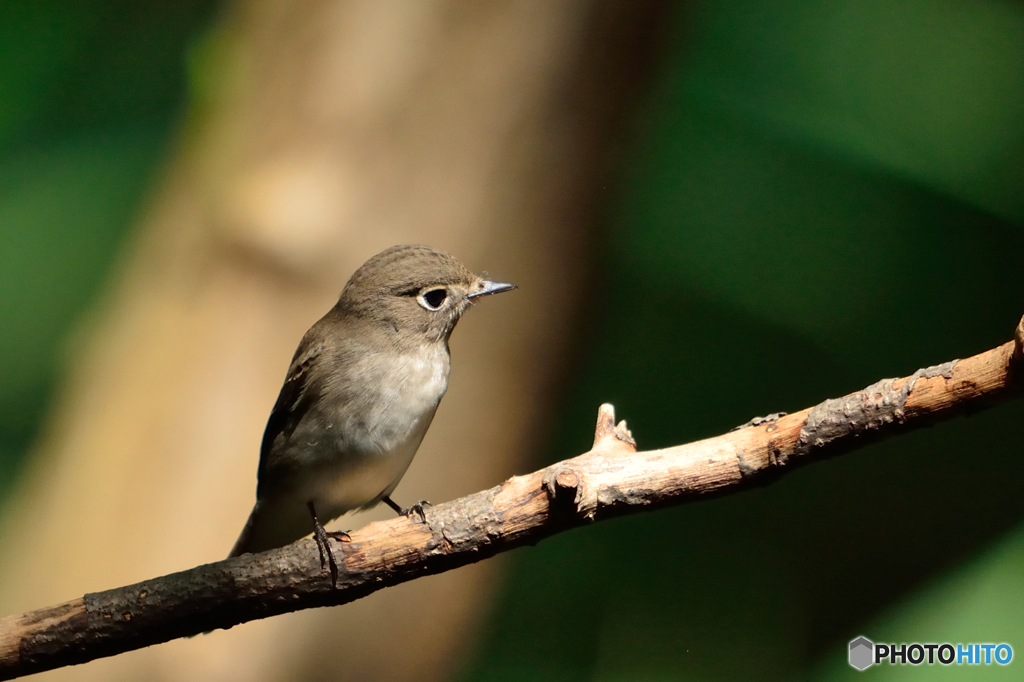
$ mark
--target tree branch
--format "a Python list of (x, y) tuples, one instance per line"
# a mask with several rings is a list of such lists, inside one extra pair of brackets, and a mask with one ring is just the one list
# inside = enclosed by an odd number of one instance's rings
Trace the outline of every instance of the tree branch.
[(0, 679), (7, 679), (109, 656), (168, 640), (301, 609), (347, 603), (388, 586), (455, 568), (590, 522), (741, 489), (744, 485), (776, 476), (799, 465), (850, 450), (877, 439), (991, 405), (1021, 394), (1024, 374), (1024, 318), (1013, 341), (979, 355), (920, 370), (908, 377), (882, 380), (865, 389), (789, 415), (760, 418), (721, 436), (655, 451), (639, 452), (623, 421), (615, 427), (613, 406), (600, 406), (594, 445), (589, 452), (526, 475), (511, 478), (497, 487), (426, 509), (425, 522), (414, 516), (373, 523), (351, 533), (352, 542), (334, 545), (341, 573), (337, 586), (321, 568), (315, 543), (308, 538), (277, 550), (226, 560), (0, 620)]

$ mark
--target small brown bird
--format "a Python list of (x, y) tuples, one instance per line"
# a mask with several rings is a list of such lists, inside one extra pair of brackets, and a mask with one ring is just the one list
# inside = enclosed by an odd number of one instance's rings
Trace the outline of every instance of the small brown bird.
[(418, 504), (404, 511), (389, 498), (413, 459), (447, 387), (450, 363), (448, 340), (461, 315), (476, 298), (513, 289), (515, 285), (491, 281), (474, 274), (451, 255), (425, 246), (395, 246), (371, 258), (352, 275), (335, 306), (305, 334), (292, 360), (283, 387), (271, 413), (262, 441), (256, 503), (230, 557), (286, 545), (313, 531), (321, 553), (322, 567), (326, 556), (336, 582), (337, 568), (328, 544), (328, 536), (344, 539), (345, 533), (328, 534), (321, 525), (349, 511), (370, 508), (383, 501), (398, 513), (423, 512)]

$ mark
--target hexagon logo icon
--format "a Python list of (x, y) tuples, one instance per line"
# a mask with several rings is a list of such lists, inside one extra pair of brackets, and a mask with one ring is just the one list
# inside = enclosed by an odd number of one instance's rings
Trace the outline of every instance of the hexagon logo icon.
[(849, 664), (858, 670), (862, 671), (869, 667), (873, 664), (873, 642), (861, 636), (849, 643)]

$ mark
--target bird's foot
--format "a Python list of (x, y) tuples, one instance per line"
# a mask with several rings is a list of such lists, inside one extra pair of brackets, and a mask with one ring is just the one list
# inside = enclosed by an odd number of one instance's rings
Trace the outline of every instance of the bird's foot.
[(319, 554), (321, 571), (329, 567), (332, 582), (332, 586), (337, 587), (338, 576), (339, 574), (337, 563), (333, 553), (329, 545), (329, 536), (322, 526), (318, 526), (314, 532), (314, 538), (317, 544)]
[(431, 503), (425, 500), (422, 500), (407, 508), (400, 511), (401, 514), (412, 519), (413, 514), (419, 516), (421, 522), (426, 524), (425, 507), (431, 506)]
[(432, 504), (424, 499), (407, 508), (401, 508), (393, 501), (389, 497), (385, 496), (381, 500), (399, 515), (411, 518), (414, 514), (419, 517), (422, 523), (426, 523), (425, 508)]
[(321, 571), (328, 567), (330, 572), (333, 587), (337, 588), (339, 570), (336, 559), (328, 541), (332, 538), (340, 542), (350, 542), (351, 538), (346, 532), (342, 531), (329, 532), (324, 529), (317, 517), (314, 504), (311, 500), (307, 505), (314, 524), (314, 538), (317, 544), (320, 559)]

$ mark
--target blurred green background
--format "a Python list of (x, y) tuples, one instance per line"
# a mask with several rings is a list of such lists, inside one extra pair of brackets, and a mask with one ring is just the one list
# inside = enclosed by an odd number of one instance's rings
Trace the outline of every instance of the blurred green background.
[[(549, 454), (552, 461), (588, 449), (597, 404), (612, 401), (645, 450), (718, 434), (757, 414), (803, 407), (927, 365), (980, 352), (1008, 340), (1024, 309), (1020, 264), (1024, 248), (1024, 7), (1016, 2), (837, 0), (765, 3), (711, 0), (673, 6), (648, 96), (636, 105), (623, 164), (604, 210), (602, 280), (591, 302), (589, 345), (577, 367)], [(857, 673), (845, 664), (846, 642), (861, 634), (877, 641), (1010, 642), (1024, 656), (1024, 546), (1021, 433), (1024, 406), (1019, 402), (898, 438), (794, 473), (773, 485), (725, 498), (605, 523), (519, 550), (474, 657), (459, 674), (463, 680), (836, 679)], [(0, 421), (0, 500), (8, 488), (49, 404), (72, 327), (96, 295), (178, 131), (188, 104), (187, 61), (217, 9), (214, 2), (18, 2), (0, 4)], [(935, 674), (926, 666), (873, 669), (875, 677), (909, 679)], [(1012, 669), (943, 669), (944, 680), (987, 673), (1012, 677)]]
[(72, 326), (95, 297), (161, 164), (168, 156), (187, 100), (187, 54), (218, 6), (209, 0), (162, 1), (86, 0), (71, 3), (52, 0), (6, 0), (0, 4), (0, 499), (7, 490), (48, 406)]

